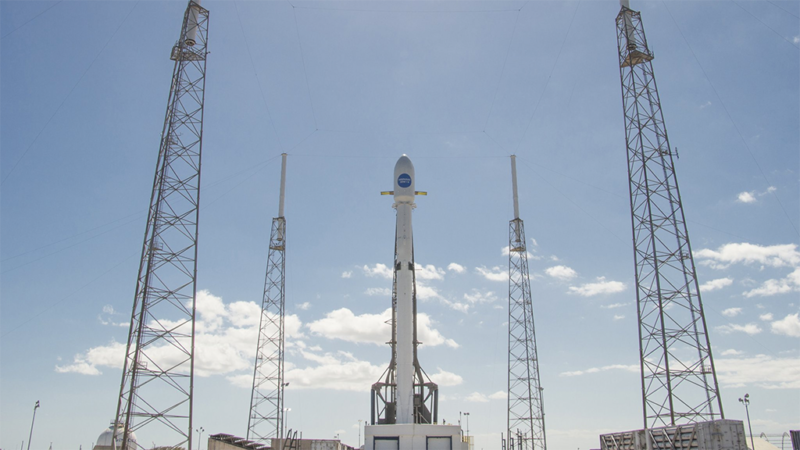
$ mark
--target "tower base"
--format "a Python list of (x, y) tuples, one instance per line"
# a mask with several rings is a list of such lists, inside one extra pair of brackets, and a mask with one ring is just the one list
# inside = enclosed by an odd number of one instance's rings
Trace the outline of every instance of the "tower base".
[(457, 425), (413, 424), (396, 424), (392, 425), (365, 425), (365, 440), (364, 450), (468, 450), (468, 443), (463, 441), (461, 428)]
[(638, 450), (642, 449), (653, 450), (681, 449), (704, 450), (747, 450), (746, 439), (742, 421), (722, 419), (718, 420), (667, 427), (654, 428), (602, 435), (600, 437), (602, 450)]

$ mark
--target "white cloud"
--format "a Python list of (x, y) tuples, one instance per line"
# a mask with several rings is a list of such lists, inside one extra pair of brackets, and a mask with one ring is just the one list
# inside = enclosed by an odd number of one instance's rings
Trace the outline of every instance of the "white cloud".
[(721, 314), (726, 317), (734, 317), (742, 313), (742, 308), (736, 307), (732, 308), (729, 308), (722, 311)]
[(764, 355), (758, 355), (750, 358), (722, 358), (715, 360), (715, 369), (721, 384), (725, 387), (744, 387), (749, 385), (769, 389), (800, 389), (800, 358), (781, 358)]
[(297, 306), (299, 308), (297, 309), (305, 310), (309, 310), (311, 306), (312, 305), (308, 302), (305, 302)]
[(743, 332), (749, 335), (754, 335), (760, 333), (762, 330), (758, 325), (754, 323), (744, 325), (732, 324), (718, 326), (714, 328), (722, 334), (730, 334), (734, 332)]
[(609, 365), (601, 367), (597, 367), (584, 370), (571, 371), (567, 372), (563, 372), (558, 375), (569, 377), (576, 376), (580, 376), (588, 374), (592, 374), (614, 370), (620, 370), (625, 372), (629, 372), (640, 373), (640, 365), (626, 365), (616, 364), (614, 365)]
[(771, 324), (771, 329), (773, 333), (794, 337), (800, 337), (800, 314), (796, 313), (797, 314), (789, 314), (783, 319), (776, 321)]
[(730, 285), (733, 283), (733, 279), (725, 277), (727, 278), (715, 279), (707, 282), (699, 286), (702, 292), (706, 292), (716, 290)]
[(470, 402), (484, 403), (489, 401), (488, 397), (478, 392), (473, 392), (464, 399), (465, 401)]
[(800, 254), (797, 250), (797, 244), (791, 244), (764, 246), (746, 243), (731, 243), (721, 246), (717, 250), (703, 249), (694, 253), (700, 259), (706, 259), (700, 263), (716, 269), (724, 269), (735, 263), (751, 264), (757, 263), (773, 267), (783, 267), (788, 266), (792, 267), (800, 265)]
[(759, 315), (759, 319), (763, 321), (772, 321), (773, 319), (774, 318), (772, 313), (767, 313)]
[[(542, 259), (539, 257), (534, 255), (530, 252), (526, 250), (525, 254), (528, 260), (537, 260)], [(504, 256), (509, 256), (510, 252), (510, 246), (506, 246), (501, 249), (501, 254)]]
[(489, 399), (498, 400), (506, 400), (507, 398), (507, 393), (504, 391), (498, 391), (488, 396)]
[(743, 293), (746, 297), (761, 296), (770, 296), (792, 292), (800, 292), (800, 267), (795, 269), (792, 273), (781, 279), (771, 279), (767, 280), (759, 287)]
[(616, 321), (624, 319), (626, 317), (623, 315), (614, 315), (612, 319)]
[(371, 296), (377, 296), (375, 295), (384, 296), (391, 296), (393, 291), (389, 288), (368, 288), (365, 292), (366, 295)]
[(437, 368), (438, 372), (430, 375), (430, 379), (435, 383), (440, 386), (455, 386), (459, 385), (463, 383), (463, 378), (457, 374), (445, 371), (441, 368)]
[(622, 307), (627, 306), (630, 304), (628, 303), (613, 303), (615, 304), (605, 305), (601, 305), (600, 307), (604, 309), (613, 309)]
[(444, 279), (445, 272), (443, 269), (435, 267), (434, 265), (429, 265), (415, 264), (415, 276), (417, 279), (428, 280), (440, 280)]
[(752, 192), (740, 192), (737, 197), (737, 201), (741, 203), (752, 203), (756, 202), (756, 198)]
[[(255, 353), (262, 308), (254, 302), (234, 302), (226, 305), (220, 297), (215, 296), (205, 289), (197, 292), (197, 319), (195, 325), (195, 373), (201, 377), (232, 374), (242, 370), (252, 370), (252, 363)], [(98, 376), (102, 367), (117, 369), (122, 368), (125, 352), (124, 344), (113, 342), (109, 344), (91, 348), (84, 353), (75, 355), (72, 364), (57, 365), (55, 370), (60, 373), (71, 372)], [(159, 346), (151, 345), (148, 355), (155, 363), (163, 367), (174, 366), (184, 359), (184, 355), (172, 345), (165, 344)], [(295, 340), (304, 337), (300, 331), (302, 324), (297, 315), (286, 315), (285, 320), (285, 331), (288, 347), (292, 346)], [(158, 323), (152, 322), (148, 324), (157, 330), (174, 327), (179, 333), (182, 327), (189, 327), (191, 322), (180, 323), (162, 319)], [(187, 339), (184, 343), (187, 348), (191, 345)]]
[(705, 109), (707, 107), (712, 105), (713, 104), (709, 101), (707, 101), (707, 102), (699, 107), (701, 109)]
[(494, 292), (490, 291), (482, 292), (478, 290), (473, 288), (471, 293), (466, 293), (463, 295), (464, 299), (468, 301), (471, 304), (491, 303), (496, 301), (499, 299)]
[(352, 277), (352, 271), (346, 271), (341, 274), (342, 279), (343, 278), (348, 279)]
[(563, 281), (567, 281), (577, 276), (576, 271), (566, 266), (561, 265), (557, 265), (549, 268), (545, 270), (546, 274), (552, 277)]
[(75, 355), (72, 364), (61, 366), (57, 365), (55, 369), (57, 373), (76, 373), (86, 375), (100, 375), (103, 373), (97, 368), (100, 366), (117, 369), (121, 369), (123, 365), (126, 348), (124, 344), (113, 341), (107, 345), (90, 348), (86, 353)]
[(318, 354), (308, 350), (304, 350), (300, 352), (304, 359), (316, 364), (308, 367), (294, 367), (285, 371), (285, 378), (292, 389), (330, 389), (334, 390), (362, 392), (365, 386), (369, 386), (379, 379), (388, 364), (374, 365), (366, 361), (360, 361), (348, 352), (343, 352)]
[(496, 266), (490, 269), (482, 266), (475, 269), (479, 274), (485, 278), (490, 281), (508, 281), (508, 275), (507, 271), (503, 268)]
[(795, 36), (792, 41), (795, 44), (800, 44), (800, 36)]
[(376, 276), (382, 277), (388, 279), (393, 279), (393, 270), (385, 264), (379, 263), (374, 265), (374, 267), (370, 267), (366, 265), (363, 266), (362, 269), (366, 275), (373, 277)]
[(743, 352), (733, 349), (727, 349), (721, 353), (723, 357), (724, 356), (737, 356), (743, 354)]
[(456, 263), (450, 263), (447, 268), (451, 271), (458, 273), (463, 273), (466, 269), (465, 267)]
[[(350, 342), (383, 345), (391, 339), (391, 329), (390, 325), (391, 317), (391, 307), (379, 314), (362, 314), (357, 316), (350, 310), (345, 307), (326, 313), (326, 317), (305, 325), (311, 330), (312, 334), (324, 337), (328, 339), (338, 339)], [(435, 346), (444, 344), (455, 349), (460, 346), (453, 340), (445, 338), (439, 331), (432, 328), (432, 320), (426, 314), (417, 313), (417, 330), (419, 340), (426, 345)]]
[(569, 292), (586, 297), (595, 296), (595, 295), (616, 293), (624, 291), (626, 287), (624, 283), (616, 281), (605, 281), (605, 277), (598, 277), (597, 282), (584, 284), (578, 287), (569, 287)]

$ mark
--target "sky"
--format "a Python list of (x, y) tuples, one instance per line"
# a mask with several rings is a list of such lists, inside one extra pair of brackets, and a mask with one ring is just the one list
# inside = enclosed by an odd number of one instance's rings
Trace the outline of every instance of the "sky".
[[(415, 163), (417, 189), (427, 191), (414, 212), (422, 367), (440, 387), (440, 418), (454, 424), (465, 411), (478, 449), (499, 449), (506, 411), (508, 221), (513, 219), (509, 155), (517, 154), (520, 214), (525, 223), (548, 444), (552, 449), (599, 448), (599, 434), (643, 427), (632, 243), (615, 22), (620, 5), (612, 1), (209, 1), (210, 29), (206, 87), (197, 289), (198, 310), (194, 424), (209, 433), (246, 434), (252, 368), (271, 221), (277, 214), (281, 152), (288, 153), (286, 208), (287, 391), (288, 425), (309, 438), (340, 438), (350, 446), (359, 443), (359, 421), (369, 418), (369, 389), (389, 363), (388, 330), (395, 213), (389, 196), (394, 162), (404, 153)], [(150, 194), (173, 63), (169, 59), (187, 3), (180, 1), (2, 1), (0, 10), (0, 448), (13, 450), (28, 440), (34, 402), (39, 401), (31, 450), (89, 448), (113, 418)], [(749, 392), (753, 433), (781, 434), (800, 423), (800, 3), (793, 1), (636, 1), (630, 6), (642, 13), (683, 198), (726, 419), (746, 419), (739, 398)]]

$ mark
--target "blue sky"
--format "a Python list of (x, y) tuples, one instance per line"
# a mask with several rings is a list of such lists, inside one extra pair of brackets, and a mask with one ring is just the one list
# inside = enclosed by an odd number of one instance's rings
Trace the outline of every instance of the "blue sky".
[[(548, 439), (551, 448), (598, 448), (600, 433), (640, 428), (642, 423), (630, 216), (614, 19), (620, 7), (613, 1), (351, 2), (207, 1), (211, 16), (205, 116), (198, 279), (199, 311), (195, 423), (211, 433), (245, 434), (257, 307), (261, 294), (271, 218), (277, 214), (280, 154), (287, 151), (287, 308), (291, 330), (287, 345), (289, 425), (312, 437), (358, 442), (358, 421), (369, 417), (369, 388), (389, 361), (382, 316), (390, 305), (385, 267), (393, 258), (394, 209), (380, 191), (390, 189), (393, 164), (403, 152), (415, 162), (418, 189), (428, 191), (414, 212), (416, 260), (426, 268), (420, 277), (421, 366), (440, 384), (440, 417), (452, 423), (467, 411), (477, 448), (497, 448), (505, 419), (507, 287), (505, 277), (508, 222), (513, 216), (508, 155), (517, 153), (521, 217), (526, 223)], [(67, 1), (0, 1), (0, 271), (0, 448), (15, 448), (26, 439), (34, 402), (40, 400), (32, 448), (90, 446), (114, 415), (138, 260), (172, 66), (169, 56), (186, 4), (182, 1)], [(738, 398), (749, 392), (754, 433), (781, 433), (800, 422), (800, 222), (798, 176), (800, 169), (800, 5), (793, 1), (639, 1), (632, 4), (642, 15), (651, 49), (670, 141), (678, 153), (677, 168), (727, 418), (744, 419)]]

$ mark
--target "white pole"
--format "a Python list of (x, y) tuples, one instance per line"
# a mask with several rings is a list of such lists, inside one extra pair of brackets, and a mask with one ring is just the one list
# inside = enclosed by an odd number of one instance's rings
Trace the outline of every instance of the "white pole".
[(287, 154), (283, 152), (282, 157), (281, 180), (280, 188), (280, 192), (279, 213), (278, 217), (284, 217), (285, 189), (286, 166), (287, 160)]
[(512, 179), (513, 200), (514, 208), (514, 220), (519, 218), (518, 193), (517, 187), (516, 164), (516, 156), (511, 154)]

